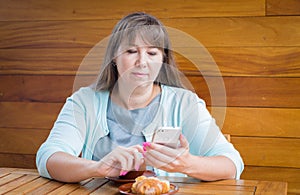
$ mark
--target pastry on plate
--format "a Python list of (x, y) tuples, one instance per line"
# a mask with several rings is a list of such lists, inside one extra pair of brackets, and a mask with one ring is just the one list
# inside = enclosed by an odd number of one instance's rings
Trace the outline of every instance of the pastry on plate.
[(169, 181), (165, 180), (161, 180), (155, 177), (152, 177), (140, 176), (135, 179), (135, 184), (134, 182), (131, 188), (132, 193), (134, 193), (144, 195), (158, 195), (166, 193), (170, 191), (170, 185)]

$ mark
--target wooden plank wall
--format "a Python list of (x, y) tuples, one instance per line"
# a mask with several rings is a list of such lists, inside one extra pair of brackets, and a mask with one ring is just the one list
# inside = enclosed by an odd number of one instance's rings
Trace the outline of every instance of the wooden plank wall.
[[(118, 0), (105, 1), (91, 0), (44, 0), (40, 1), (34, 0), (21, 1), (15, 0), (0, 0), (0, 147), (0, 166), (35, 168), (35, 152), (47, 136), (65, 99), (72, 93), (75, 76), (83, 59), (93, 47), (110, 33), (112, 28), (121, 17), (133, 11), (144, 11), (159, 17), (165, 25), (185, 32), (201, 42), (209, 52), (217, 64), (226, 88), (226, 103), (213, 103), (212, 98), (219, 99), (218, 94), (211, 95), (207, 82), (214, 83), (214, 79), (220, 78), (216, 71), (208, 68), (200, 73), (196, 66), (187, 59), (179, 54), (177, 56), (180, 68), (193, 85), (196, 91), (207, 103), (225, 133), (231, 134), (232, 142), (240, 152), (246, 165), (242, 178), (247, 179), (280, 180), (289, 182), (288, 189), (289, 194), (300, 193), (300, 46), (300, 1), (296, 0), (217, 0), (213, 1), (207, 0), (200, 1), (188, 0), (140, 1)], [(87, 68), (80, 72), (81, 84), (86, 85), (93, 81), (97, 73), (98, 65), (91, 68)], [(224, 108), (226, 106), (226, 117), (223, 125), (222, 119)], [(95, 57), (91, 59), (95, 65), (99, 59)]]

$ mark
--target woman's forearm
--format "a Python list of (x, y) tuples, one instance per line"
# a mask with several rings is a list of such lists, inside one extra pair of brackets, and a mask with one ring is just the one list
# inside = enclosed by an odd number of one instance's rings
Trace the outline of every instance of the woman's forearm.
[(186, 169), (185, 174), (186, 174), (192, 177), (207, 181), (211, 181), (223, 179), (234, 179), (236, 174), (236, 168), (233, 162), (228, 158), (224, 156), (203, 157), (195, 156), (191, 156), (190, 162), (190, 166)]
[(62, 152), (57, 152), (50, 156), (47, 162), (47, 169), (51, 177), (56, 180), (64, 182), (77, 182), (93, 177), (98, 176), (102, 177), (101, 176), (97, 170), (97, 162), (73, 156), (69, 154)]

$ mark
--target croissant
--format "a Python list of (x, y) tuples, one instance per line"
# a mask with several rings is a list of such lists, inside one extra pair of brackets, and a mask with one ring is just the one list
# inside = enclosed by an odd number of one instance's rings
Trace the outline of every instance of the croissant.
[(131, 190), (134, 194), (135, 193), (143, 195), (158, 195), (166, 193), (170, 190), (170, 185), (169, 181), (163, 180), (161, 180), (155, 177), (150, 177), (140, 176), (135, 179), (135, 183), (132, 185)]

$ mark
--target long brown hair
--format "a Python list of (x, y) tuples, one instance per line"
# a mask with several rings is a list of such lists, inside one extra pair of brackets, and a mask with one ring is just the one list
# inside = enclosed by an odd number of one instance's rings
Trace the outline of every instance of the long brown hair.
[(112, 91), (112, 90), (118, 79), (118, 75), (117, 68), (114, 62), (114, 59), (121, 44), (129, 44), (133, 42), (136, 37), (142, 38), (145, 42), (159, 48), (163, 51), (163, 64), (159, 73), (157, 77), (154, 82), (160, 84), (184, 88), (180, 79), (180, 75), (176, 65), (172, 51), (168, 34), (165, 28), (159, 20), (152, 16), (148, 14), (141, 12), (136, 12), (138, 13), (133, 13), (126, 16), (118, 22), (114, 28), (110, 37), (102, 65), (101, 66), (100, 73), (96, 82), (95, 89), (97, 91), (107, 90)]

